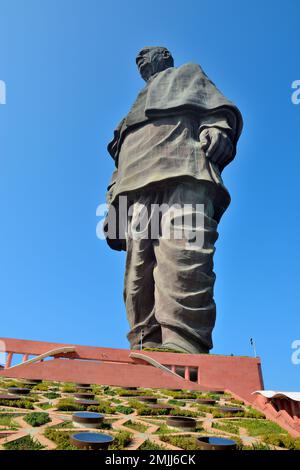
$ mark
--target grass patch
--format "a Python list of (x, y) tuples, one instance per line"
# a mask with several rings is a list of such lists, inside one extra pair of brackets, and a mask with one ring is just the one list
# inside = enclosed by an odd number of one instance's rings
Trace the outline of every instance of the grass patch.
[(148, 439), (143, 442), (143, 443), (139, 448), (138, 450), (165, 450), (165, 446), (159, 445), (156, 443)]
[(10, 430), (15, 430), (19, 429), (20, 426), (14, 421), (12, 416), (8, 415), (0, 415), (0, 428), (4, 427), (6, 428), (10, 428)]
[(129, 420), (123, 425), (138, 432), (144, 433), (148, 428), (149, 427), (144, 424)]
[(165, 348), (161, 347), (163, 348), (143, 348), (143, 351), (164, 352), (171, 352), (180, 354), (184, 354), (184, 352), (183, 351), (179, 351), (175, 349), (171, 348)]
[(239, 427), (236, 425), (234, 420), (230, 421), (231, 420), (226, 421), (212, 422), (212, 427), (221, 431), (226, 432), (233, 434), (239, 435)]
[(245, 428), (250, 436), (255, 437), (263, 435), (270, 435), (287, 434), (287, 432), (275, 423), (266, 420), (254, 419), (239, 419), (237, 420), (233, 420), (235, 426)]
[(54, 406), (50, 403), (49, 402), (45, 403), (39, 403), (37, 404), (39, 408), (46, 410), (53, 407)]

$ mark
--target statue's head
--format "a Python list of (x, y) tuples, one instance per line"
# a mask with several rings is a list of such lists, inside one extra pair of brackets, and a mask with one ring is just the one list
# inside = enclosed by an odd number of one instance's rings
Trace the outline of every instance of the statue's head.
[(148, 47), (144, 47), (138, 54), (136, 58), (136, 62), (140, 73), (142, 77), (145, 81), (148, 81), (150, 77), (170, 67), (174, 67), (174, 61), (172, 56), (168, 49), (164, 47), (156, 46), (150, 46)]

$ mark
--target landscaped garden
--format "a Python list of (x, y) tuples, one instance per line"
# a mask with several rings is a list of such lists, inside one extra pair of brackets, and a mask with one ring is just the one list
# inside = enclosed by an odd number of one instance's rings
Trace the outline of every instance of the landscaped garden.
[[(158, 389), (127, 389), (119, 387), (92, 385), (85, 390), (73, 383), (42, 382), (32, 385), (27, 394), (9, 394), (10, 387), (26, 388), (26, 382), (1, 378), (0, 386), (0, 450), (40, 450), (44, 449), (71, 450), (77, 449), (70, 443), (70, 436), (78, 431), (104, 433), (113, 438), (113, 442), (109, 445), (109, 449), (124, 449), (157, 450), (162, 449), (185, 450), (200, 450), (195, 438), (203, 436), (221, 437), (234, 440), (239, 450), (300, 449), (300, 439), (293, 438), (283, 429), (276, 424), (266, 419), (263, 414), (228, 394)], [(79, 425), (71, 420), (73, 413), (86, 411), (103, 415), (101, 423), (96, 429), (89, 429), (87, 425)], [(192, 423), (192, 428), (178, 426), (171, 418), (177, 418), (177, 422)], [(77, 397), (79, 391), (86, 399)]]

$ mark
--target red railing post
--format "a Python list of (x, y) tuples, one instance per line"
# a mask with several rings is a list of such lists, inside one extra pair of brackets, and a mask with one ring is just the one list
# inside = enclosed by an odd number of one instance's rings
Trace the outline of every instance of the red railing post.
[(12, 352), (8, 352), (6, 360), (5, 369), (9, 368), (11, 366), (12, 358), (13, 358), (13, 354)]

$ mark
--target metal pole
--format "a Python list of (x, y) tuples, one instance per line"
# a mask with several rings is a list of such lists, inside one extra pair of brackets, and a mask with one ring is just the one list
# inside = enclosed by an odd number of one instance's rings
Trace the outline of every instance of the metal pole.
[(256, 344), (254, 339), (252, 338), (250, 338), (250, 343), (253, 348), (254, 353), (254, 357), (257, 357)]
[(140, 350), (144, 349), (143, 348), (143, 344), (144, 330), (141, 330), (140, 346)]

